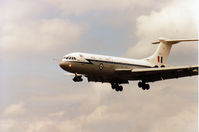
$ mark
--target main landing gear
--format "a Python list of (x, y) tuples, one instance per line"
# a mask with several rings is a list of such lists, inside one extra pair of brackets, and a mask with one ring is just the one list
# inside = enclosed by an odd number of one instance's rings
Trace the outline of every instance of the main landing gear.
[(79, 82), (83, 81), (82, 76), (75, 76), (73, 79), (74, 82)]
[(118, 92), (119, 91), (123, 91), (123, 87), (117, 83), (111, 83), (112, 89), (114, 89)]
[(144, 90), (149, 90), (150, 89), (150, 85), (145, 83), (143, 80), (142, 82), (138, 82), (138, 87), (143, 89)]

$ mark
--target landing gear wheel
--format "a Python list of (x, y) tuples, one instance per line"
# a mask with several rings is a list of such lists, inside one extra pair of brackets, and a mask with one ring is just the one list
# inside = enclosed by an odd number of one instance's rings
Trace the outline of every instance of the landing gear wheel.
[(142, 82), (138, 82), (138, 87), (143, 89), (144, 90), (149, 90), (150, 89), (150, 85), (149, 84), (145, 84), (145, 82), (143, 80)]
[(116, 89), (118, 86), (118, 84), (116, 83), (111, 83), (111, 85), (112, 89)]
[(112, 84), (112, 89), (116, 89), (115, 88)]
[(119, 88), (114, 89), (118, 92), (119, 90)]
[(149, 84), (145, 84), (145, 89), (148, 90), (150, 89), (150, 85)]
[(123, 91), (123, 87), (121, 86), (117, 87), (119, 88), (119, 91)]
[(118, 86), (115, 90), (118, 92), (119, 91), (123, 91), (123, 87), (122, 86)]
[(114, 89), (118, 92), (119, 91), (123, 91), (123, 87), (121, 86), (117, 83), (111, 83), (112, 89)]
[(150, 89), (150, 85), (148, 84), (144, 84), (142, 87), (143, 90), (149, 90)]
[(141, 88), (142, 86), (142, 82), (138, 82), (138, 87)]
[(83, 81), (82, 77), (80, 76), (75, 76), (73, 79), (74, 82), (79, 82)]
[(77, 80), (77, 78), (74, 77), (73, 80), (75, 83)]
[(142, 90), (145, 90), (146, 89), (144, 84), (142, 87)]

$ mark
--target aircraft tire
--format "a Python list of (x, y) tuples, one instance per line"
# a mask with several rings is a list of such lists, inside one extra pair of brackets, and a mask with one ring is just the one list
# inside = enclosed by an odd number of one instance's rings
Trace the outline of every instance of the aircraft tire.
[(111, 85), (112, 89), (116, 89), (118, 87), (117, 83), (111, 83)]
[(142, 82), (138, 82), (138, 87), (141, 88), (142, 86)]
[(148, 84), (144, 84), (142, 87), (143, 90), (149, 90), (150, 89), (150, 85)]
[(148, 84), (145, 85), (146, 90), (149, 90), (150, 89), (150, 85)]
[(142, 90), (146, 90), (146, 84), (144, 83), (142, 83)]
[(75, 82), (77, 82), (77, 78), (74, 77), (73, 80)]
[(119, 88), (114, 89), (118, 92), (119, 90)]
[(75, 76), (73, 79), (74, 82), (79, 82), (83, 81), (82, 77), (80, 76)]
[(123, 87), (121, 86), (119, 86), (119, 91), (123, 91)]
[(114, 89), (118, 92), (118, 91), (122, 91), (123, 89), (123, 87), (122, 86), (118, 86)]

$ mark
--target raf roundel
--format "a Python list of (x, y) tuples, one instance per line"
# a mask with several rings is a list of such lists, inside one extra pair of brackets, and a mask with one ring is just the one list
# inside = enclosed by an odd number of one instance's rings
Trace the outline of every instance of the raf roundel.
[(102, 70), (104, 67), (103, 63), (100, 63), (99, 66), (99, 70)]

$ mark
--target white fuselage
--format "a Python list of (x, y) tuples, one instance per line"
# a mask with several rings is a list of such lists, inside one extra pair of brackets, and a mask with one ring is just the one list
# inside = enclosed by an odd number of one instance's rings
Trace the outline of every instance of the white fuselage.
[(77, 74), (81, 74), (93, 78), (93, 80), (91, 79), (90, 81), (101, 81), (108, 82), (109, 80), (108, 76), (109, 77), (114, 78), (112, 77), (118, 78), (118, 74), (115, 73), (115, 70), (118, 69), (131, 69), (131, 70), (139, 68), (150, 68), (154, 66), (150, 64), (150, 63), (143, 59), (142, 60), (138, 60), (125, 58), (108, 56), (99, 55), (83, 53), (72, 53), (64, 56), (61, 63), (60, 64), (61, 67), (66, 71)]

